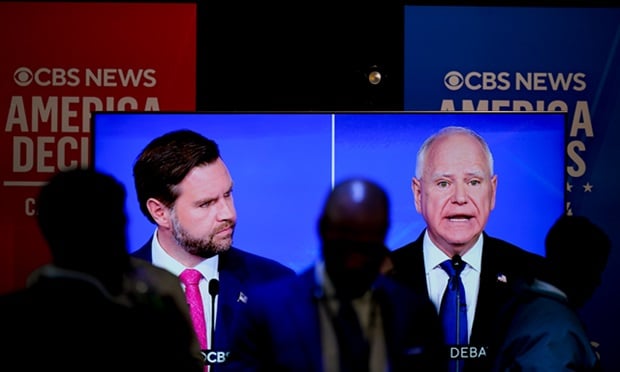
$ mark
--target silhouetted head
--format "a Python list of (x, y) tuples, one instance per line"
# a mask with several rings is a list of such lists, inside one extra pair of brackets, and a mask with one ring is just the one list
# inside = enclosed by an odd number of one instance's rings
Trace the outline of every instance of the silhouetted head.
[(120, 288), (123, 273), (129, 268), (129, 258), (126, 242), (126, 222), (125, 203), (126, 195), (124, 187), (112, 176), (91, 170), (73, 169), (55, 174), (41, 190), (37, 202), (37, 220), (41, 231), (49, 246), (53, 262), (57, 267), (83, 272), (94, 276), (103, 282), (111, 292), (117, 292)]
[(389, 250), (384, 245), (389, 226), (389, 201), (386, 192), (377, 184), (371, 181), (362, 179), (350, 179), (336, 185), (326, 200), (319, 222), (319, 233), (322, 244), (322, 255), (324, 259), (327, 273), (335, 288), (338, 296), (355, 298), (361, 295), (370, 288), (379, 273), (381, 266)]
[(566, 293), (571, 304), (576, 307), (581, 307), (591, 298), (594, 292), (601, 282), (601, 277), (606, 265), (611, 248), (611, 241), (604, 231), (584, 216), (571, 216), (563, 215), (554, 223), (548, 232), (545, 240), (546, 256), (546, 267), (541, 274), (541, 278), (555, 285)]

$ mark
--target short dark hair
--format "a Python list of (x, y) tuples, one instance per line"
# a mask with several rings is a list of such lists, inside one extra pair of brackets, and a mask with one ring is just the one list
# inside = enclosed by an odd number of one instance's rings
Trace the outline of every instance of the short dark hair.
[(212, 163), (220, 157), (219, 147), (216, 142), (196, 132), (185, 129), (181, 129), (164, 134), (152, 140), (140, 153), (134, 162), (133, 169), (134, 184), (140, 208), (143, 214), (153, 223), (155, 222), (146, 207), (146, 203), (149, 198), (154, 198), (171, 208), (178, 197), (176, 187), (192, 169), (199, 166)]

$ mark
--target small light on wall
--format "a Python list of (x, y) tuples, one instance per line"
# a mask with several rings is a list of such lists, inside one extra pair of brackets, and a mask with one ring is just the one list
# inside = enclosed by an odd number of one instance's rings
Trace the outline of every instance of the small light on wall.
[(370, 84), (375, 85), (379, 84), (381, 82), (382, 78), (381, 72), (374, 70), (368, 74), (368, 80)]

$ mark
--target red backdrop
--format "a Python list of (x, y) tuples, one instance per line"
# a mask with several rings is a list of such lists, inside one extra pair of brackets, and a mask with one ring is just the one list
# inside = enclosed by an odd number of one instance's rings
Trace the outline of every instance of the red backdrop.
[[(1, 2), (0, 7), (0, 49), (4, 52), (0, 63), (0, 118), (5, 119), (0, 138), (0, 293), (24, 286), (28, 274), (38, 266), (49, 261), (49, 254), (36, 225), (36, 197), (40, 188), (52, 174), (59, 170), (77, 166), (88, 167), (90, 162), (90, 112), (95, 111), (183, 111), (195, 109), (196, 82), (196, 5), (191, 3), (89, 3)], [(89, 249), (87, 241), (83, 249)]]

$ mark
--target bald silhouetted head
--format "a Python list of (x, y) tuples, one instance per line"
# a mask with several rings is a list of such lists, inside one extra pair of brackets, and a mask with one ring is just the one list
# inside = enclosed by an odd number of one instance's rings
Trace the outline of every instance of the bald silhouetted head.
[(322, 252), (328, 276), (334, 285), (338, 295), (344, 297), (358, 297), (368, 290), (379, 273), (382, 264), (388, 252), (385, 246), (385, 239), (389, 228), (390, 220), (389, 199), (383, 188), (374, 182), (363, 179), (350, 179), (337, 184), (329, 195), (324, 206), (319, 222), (319, 234), (322, 244)]

